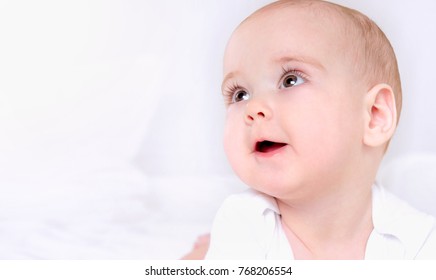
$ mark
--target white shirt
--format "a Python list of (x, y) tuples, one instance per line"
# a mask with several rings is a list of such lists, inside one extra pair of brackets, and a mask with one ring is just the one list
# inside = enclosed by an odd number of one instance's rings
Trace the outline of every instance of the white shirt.
[[(294, 259), (293, 253), (282, 226), (280, 213), (275, 199), (266, 195), (253, 190), (248, 190), (242, 193), (233, 195), (226, 199), (217, 214), (212, 229), (210, 247), (205, 259)], [(436, 259), (436, 220), (432, 216), (419, 212), (375, 183), (372, 192), (372, 216), (374, 228), (368, 240), (364, 259)]]

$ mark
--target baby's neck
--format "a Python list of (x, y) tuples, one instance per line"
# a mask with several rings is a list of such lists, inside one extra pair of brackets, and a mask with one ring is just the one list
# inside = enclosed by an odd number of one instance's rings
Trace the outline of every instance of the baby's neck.
[(294, 202), (288, 202), (277, 200), (282, 216), (282, 224), (293, 251), (295, 259), (364, 259), (366, 246), (369, 237), (373, 229), (372, 216), (372, 202), (371, 189), (365, 189), (359, 192), (352, 192), (348, 195), (333, 195), (329, 197), (320, 198), (310, 203), (299, 204)]

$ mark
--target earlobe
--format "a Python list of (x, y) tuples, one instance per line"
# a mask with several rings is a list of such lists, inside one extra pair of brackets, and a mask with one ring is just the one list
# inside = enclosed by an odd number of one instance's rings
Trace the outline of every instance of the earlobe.
[(386, 84), (378, 84), (369, 90), (365, 98), (365, 129), (363, 142), (368, 146), (374, 147), (381, 146), (389, 142), (396, 128), (396, 122), (397, 116), (394, 93), (391, 87)]

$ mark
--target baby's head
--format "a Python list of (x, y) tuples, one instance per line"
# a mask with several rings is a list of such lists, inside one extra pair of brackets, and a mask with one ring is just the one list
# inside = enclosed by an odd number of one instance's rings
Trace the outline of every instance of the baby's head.
[(356, 11), (323, 1), (291, 1), (277, 1), (257, 11), (240, 24), (232, 36), (225, 51), (223, 90), (227, 104), (227, 117), (224, 141), (226, 153), (233, 168), (242, 180), (255, 189), (277, 197), (305, 197), (309, 194), (322, 195), (334, 188), (343, 188), (356, 181), (371, 185), (375, 177), (379, 163), (395, 130), (401, 107), (401, 87), (395, 55), (389, 42), (381, 30), (367, 17)]

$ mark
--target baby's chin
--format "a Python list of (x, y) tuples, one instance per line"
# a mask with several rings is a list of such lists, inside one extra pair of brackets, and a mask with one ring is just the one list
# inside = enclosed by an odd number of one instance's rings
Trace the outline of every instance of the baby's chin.
[(277, 176), (274, 178), (254, 178), (252, 177), (244, 182), (250, 187), (255, 190), (265, 194), (274, 198), (287, 200), (293, 197), (296, 197), (297, 193), (301, 193), (301, 188), (303, 188), (303, 184), (294, 180), (297, 178), (287, 178), (285, 179), (281, 177)]

